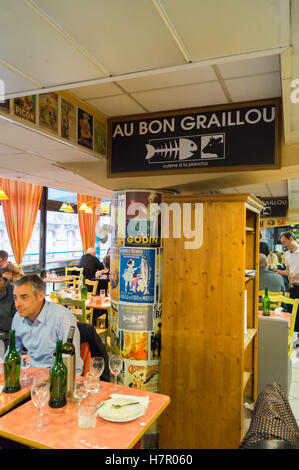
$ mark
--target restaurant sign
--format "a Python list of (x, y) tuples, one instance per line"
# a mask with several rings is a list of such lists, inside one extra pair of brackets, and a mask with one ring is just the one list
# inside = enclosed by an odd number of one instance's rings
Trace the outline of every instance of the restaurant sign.
[(265, 205), (262, 210), (261, 215), (261, 217), (269, 217), (273, 218), (278, 217), (286, 217), (287, 215), (288, 203), (288, 197), (271, 198), (267, 198), (259, 197), (260, 201), (261, 199)]
[(280, 168), (279, 143), (278, 139), (279, 131), (280, 99), (274, 99), (255, 102), (240, 103), (235, 105), (224, 105), (216, 107), (196, 108), (180, 111), (129, 116), (124, 118), (110, 118), (108, 122), (108, 176), (113, 177), (149, 174), (162, 174), (215, 171), (223, 170), (236, 171), (272, 168)]

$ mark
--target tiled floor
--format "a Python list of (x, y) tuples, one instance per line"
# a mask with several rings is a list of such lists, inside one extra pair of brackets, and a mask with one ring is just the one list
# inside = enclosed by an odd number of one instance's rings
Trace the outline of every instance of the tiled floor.
[(299, 424), (299, 348), (295, 349), (293, 349), (292, 358), (292, 379), (290, 391), (289, 396), (289, 402), (294, 415), (297, 421), (298, 426)]

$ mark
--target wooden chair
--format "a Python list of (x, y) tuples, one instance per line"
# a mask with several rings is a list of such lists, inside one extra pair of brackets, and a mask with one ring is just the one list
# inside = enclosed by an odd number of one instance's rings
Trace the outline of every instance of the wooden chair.
[[(86, 278), (85, 283), (88, 289), (88, 292), (92, 294), (91, 295), (95, 296), (97, 292), (98, 281), (92, 281), (87, 279)], [(86, 310), (87, 317), (89, 321), (90, 324), (92, 324), (93, 320), (93, 312), (94, 308), (91, 308), (87, 307)], [(92, 287), (91, 293), (89, 290), (89, 286)]]
[(88, 323), (87, 318), (85, 300), (78, 299), (72, 299), (68, 297), (64, 298), (57, 296), (58, 303), (61, 305), (66, 306), (70, 306), (71, 308), (72, 313), (76, 316), (78, 321), (82, 323)]
[[(262, 308), (263, 304), (263, 298), (265, 294), (265, 290), (260, 290), (259, 293), (259, 302), (258, 306)], [(285, 295), (280, 292), (272, 292), (268, 291), (268, 295), (270, 298), (270, 294), (272, 296), (278, 296)], [(272, 308), (281, 307), (281, 302), (275, 302), (275, 304), (270, 304), (271, 309)]]
[(290, 359), (292, 355), (293, 341), (293, 337), (295, 324), (298, 308), (299, 303), (299, 299), (292, 299), (282, 295), (274, 295), (270, 294), (269, 297), (271, 302), (280, 303), (281, 306), (281, 303), (292, 305), (291, 319), (290, 324), (288, 339), (289, 355), (288, 353)]
[(68, 277), (72, 276), (73, 279), (66, 281), (65, 282), (65, 287), (73, 286), (77, 287), (77, 286), (82, 278), (84, 268), (80, 268), (75, 266), (68, 266), (70, 267), (65, 267), (65, 276)]

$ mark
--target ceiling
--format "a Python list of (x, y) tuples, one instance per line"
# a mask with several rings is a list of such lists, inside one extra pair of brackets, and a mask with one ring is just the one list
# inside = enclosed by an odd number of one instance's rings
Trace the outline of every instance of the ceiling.
[(299, 105), (290, 101), (291, 81), (299, 77), (299, 2), (294, 0), (208, 0), (98, 0), (1, 0), (0, 28), (0, 74), (6, 98), (41, 92), (66, 90), (78, 99), (104, 116), (109, 117), (280, 97), (283, 105), (282, 128), (282, 165), (280, 170), (215, 173), (108, 179), (106, 175), (106, 161), (98, 158), (92, 153), (47, 136), (0, 116), (0, 175), (53, 187), (105, 197), (109, 197), (111, 190), (125, 188), (173, 188), (181, 192), (197, 193), (205, 191), (230, 192), (243, 192), (250, 191), (259, 196), (289, 196), (292, 210), (299, 209), (299, 198), (292, 197), (292, 193), (299, 193), (296, 181), (299, 176)]

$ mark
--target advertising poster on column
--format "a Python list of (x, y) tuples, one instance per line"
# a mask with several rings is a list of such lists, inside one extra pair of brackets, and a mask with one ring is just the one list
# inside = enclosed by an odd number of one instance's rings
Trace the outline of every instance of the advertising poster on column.
[(72, 104), (62, 98), (61, 101), (61, 137), (62, 137), (72, 142), (76, 142), (76, 107)]
[(93, 150), (93, 116), (88, 113), (82, 109), (78, 108), (78, 144), (82, 146), (91, 150)]
[(40, 127), (44, 128), (58, 134), (58, 95), (54, 93), (45, 93), (40, 95), (39, 96), (39, 123)]
[(119, 300), (119, 283), (120, 279), (119, 266), (119, 248), (115, 247), (112, 247), (111, 250), (110, 261), (111, 259), (110, 272), (110, 296), (112, 300), (117, 301)]
[(36, 96), (34, 95), (29, 95), (29, 96), (14, 98), (14, 103), (13, 110), (15, 115), (20, 117), (32, 123), (36, 123)]
[(149, 332), (129, 332), (123, 331), (123, 339), (121, 347), (121, 354), (124, 359), (136, 360), (140, 360), (147, 361), (149, 357)]
[(119, 319), (118, 327), (122, 330), (127, 331), (138, 331), (142, 332), (147, 331), (153, 331), (153, 305), (124, 304), (120, 303), (118, 307)]
[(161, 321), (162, 313), (162, 305), (160, 304), (155, 304), (153, 309), (154, 313), (154, 330), (151, 334), (150, 343), (151, 341), (150, 352), (150, 357), (152, 360), (155, 359), (160, 359), (161, 353), (161, 337), (162, 319)]
[(156, 250), (156, 281), (155, 279), (156, 285), (155, 287), (156, 291), (156, 302), (161, 303), (162, 301), (162, 286), (163, 284), (162, 280), (163, 278), (162, 274), (163, 260), (162, 255), (163, 257), (163, 252), (162, 248)]
[(124, 385), (129, 387), (146, 390), (150, 392), (158, 393), (159, 389), (159, 361), (151, 361), (147, 362), (141, 361), (136, 361), (124, 360), (125, 364)]
[(152, 248), (143, 249), (139, 248), (120, 248), (120, 290), (119, 299), (124, 302), (143, 303), (154, 303), (155, 291), (155, 270), (156, 250)]
[(112, 233), (112, 237), (111, 244), (115, 246), (124, 246), (125, 232), (126, 218), (125, 197), (126, 199), (125, 193), (118, 192), (113, 194), (111, 200), (111, 224), (113, 228)]
[(161, 202), (161, 194), (154, 192), (145, 192), (138, 191), (134, 192), (126, 192), (126, 234), (125, 245), (138, 247), (142, 246), (155, 247), (160, 247), (161, 227), (161, 215), (159, 209)]

